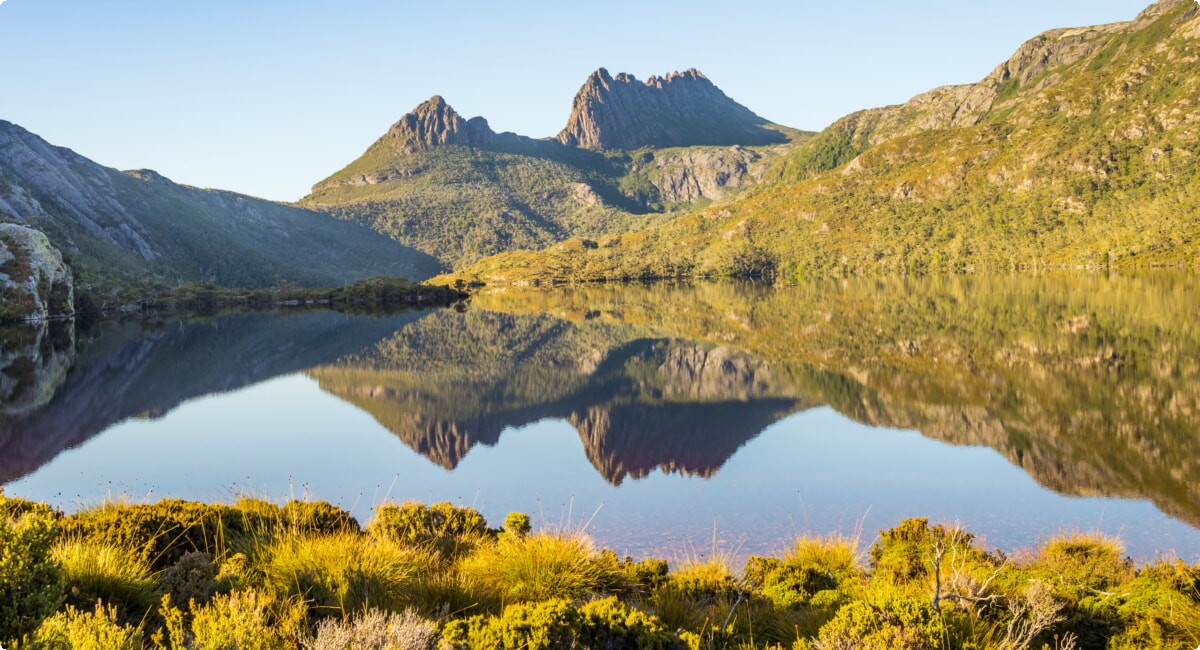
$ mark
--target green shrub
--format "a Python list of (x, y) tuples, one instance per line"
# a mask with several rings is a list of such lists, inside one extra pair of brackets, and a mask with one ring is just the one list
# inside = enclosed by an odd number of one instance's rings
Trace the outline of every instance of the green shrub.
[(159, 581), (162, 591), (170, 595), (171, 601), (190, 608), (192, 602), (203, 604), (209, 601), (216, 589), (218, 570), (208, 553), (193, 551), (182, 556), (178, 562), (164, 571)]
[(63, 598), (63, 585), (61, 571), (50, 553), (58, 532), (57, 516), (46, 507), (38, 507), (19, 500), (9, 499), (0, 494), (0, 507), (4, 513), (0, 517), (0, 641), (11, 645), (37, 629), (41, 622), (58, 608)]
[(790, 551), (782, 559), (750, 557), (743, 573), (748, 583), (757, 589), (778, 607), (789, 608), (807, 605), (814, 605), (825, 608), (840, 606), (846, 596), (836, 592), (844, 587), (855, 586), (866, 576), (858, 563), (857, 543), (849, 539), (835, 536), (826, 538), (803, 537), (797, 540)]
[(175, 564), (186, 552), (203, 551), (220, 558), (231, 548), (251, 538), (253, 533), (264, 526), (261, 520), (229, 506), (216, 504), (211, 505), (171, 499), (152, 504), (107, 503), (78, 513), (63, 520), (63, 532), (73, 538), (101, 541), (132, 549), (157, 572)]
[(132, 551), (104, 541), (73, 539), (64, 539), (57, 543), (52, 550), (52, 557), (60, 566), (67, 593), (67, 603), (78, 608), (92, 607), (99, 601), (111, 606), (125, 620), (139, 621), (156, 605), (158, 598), (151, 568), (144, 560)]
[(1097, 591), (1108, 591), (1134, 577), (1133, 562), (1125, 556), (1124, 547), (1118, 540), (1097, 534), (1084, 534), (1074, 533), (1053, 538), (1041, 547), (1029, 570), (1044, 577), (1049, 583), (1055, 585), (1064, 593), (1077, 597)]
[(718, 558), (706, 560), (693, 560), (682, 563), (676, 570), (669, 574), (666, 586), (671, 590), (692, 596), (717, 597), (725, 597), (735, 594), (739, 589), (738, 583), (725, 560)]
[(233, 503), (232, 509), (242, 514), (244, 532), (250, 536), (253, 543), (258, 544), (277, 536), (287, 534), (329, 534), (343, 532), (358, 532), (362, 529), (350, 513), (327, 502), (292, 500), (281, 506), (268, 500), (244, 497)]
[[(620, 563), (620, 567), (627, 577), (633, 589), (639, 592), (649, 592), (666, 584), (669, 578), (669, 563), (663, 560), (650, 558), (636, 562), (627, 557)], [(611, 557), (615, 559), (615, 554)]]
[(540, 533), (522, 537), (504, 536), (495, 543), (482, 547), (461, 562), (461, 571), (465, 581), (505, 603), (539, 601), (557, 598), (578, 598), (593, 594), (611, 593), (628, 587), (627, 579), (614, 557), (596, 551), (590, 539), (580, 534), (562, 534)]
[(993, 567), (998, 564), (992, 556), (974, 546), (974, 535), (957, 528), (940, 525), (930, 527), (926, 518), (906, 519), (896, 527), (882, 532), (879, 539), (872, 547), (869, 552), (873, 580), (884, 579), (897, 584), (919, 583), (923, 589), (930, 583), (934, 568), (934, 559), (940, 550), (954, 557), (961, 567)]
[(1119, 589), (1122, 593), (1116, 608), (1117, 617), (1124, 623), (1122, 631), (1110, 640), (1110, 647), (1117, 649), (1163, 648), (1169, 650), (1192, 650), (1200, 645), (1200, 567), (1190, 567), (1180, 562), (1172, 563), (1160, 563), (1141, 570), (1136, 578)]
[(948, 633), (941, 617), (929, 601), (899, 597), (854, 601), (839, 610), (833, 619), (821, 628), (816, 644), (817, 650), (925, 650), (944, 647)]
[(40, 650), (143, 650), (143, 641), (140, 629), (120, 623), (115, 608), (98, 605), (93, 612), (83, 612), (71, 607), (45, 621), (38, 630), (34, 638), (34, 647)]
[(318, 626), (316, 636), (305, 640), (303, 646), (305, 650), (435, 650), (439, 637), (436, 624), (409, 610), (396, 614), (372, 609), (349, 621), (326, 619)]
[(518, 604), (507, 607), (501, 616), (478, 616), (465, 620), (451, 621), (442, 632), (448, 647), (466, 650), (539, 650), (578, 648), (583, 649), (601, 648), (613, 650), (634, 649), (683, 649), (681, 641), (653, 617), (620, 603), (615, 597), (591, 602), (577, 608), (567, 600), (557, 599), (535, 604)]
[(530, 533), (532, 529), (530, 518), (526, 513), (512, 512), (506, 516), (503, 527), (503, 531), (507, 534), (518, 536), (524, 536)]
[(340, 532), (360, 532), (361, 528), (356, 519), (348, 512), (326, 502), (316, 501), (317, 502), (292, 500), (285, 504), (281, 510), (281, 514), (283, 521), (291, 531), (316, 534), (328, 534)]
[(472, 549), (479, 539), (491, 534), (482, 515), (474, 509), (458, 507), (446, 502), (433, 504), (428, 506), (417, 502), (407, 502), (401, 505), (387, 504), (376, 508), (375, 517), (368, 526), (368, 531), (374, 535), (385, 536), (407, 544), (434, 548), (451, 556)]
[(156, 636), (156, 643), (165, 650), (289, 650), (294, 647), (301, 636), (305, 615), (304, 605), (294, 600), (276, 600), (258, 591), (248, 590), (215, 596), (210, 603), (193, 610), (189, 624), (181, 611), (170, 605), (169, 597), (165, 599), (162, 614), (166, 622), (165, 630)]
[(277, 594), (297, 597), (308, 602), (317, 614), (343, 616), (372, 607), (393, 610), (403, 609), (410, 601), (414, 578), (432, 559), (428, 552), (404, 546), (389, 538), (343, 533), (331, 535), (286, 537), (275, 542), (266, 551), (262, 569), (268, 586)]

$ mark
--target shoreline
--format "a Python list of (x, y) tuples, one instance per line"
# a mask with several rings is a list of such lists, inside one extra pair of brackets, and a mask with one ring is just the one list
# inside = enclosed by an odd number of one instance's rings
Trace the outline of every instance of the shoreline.
[(170, 499), (151, 504), (109, 502), (67, 516), (45, 505), (0, 495), (0, 539), (28, 570), (0, 578), (28, 622), (20, 629), (6, 628), (4, 641), (54, 648), (53, 640), (103, 631), (127, 639), (128, 650), (186, 647), (148, 644), (152, 638), (192, 638), (204, 648), (232, 630), (269, 648), (360, 647), (351, 645), (313, 645), (333, 630), (350, 633), (369, 618), (403, 618), (428, 634), (429, 648), (608, 647), (708, 648), (955, 647), (1154, 647), (1189, 649), (1200, 631), (1200, 566), (1162, 560), (1140, 566), (1129, 560), (1117, 538), (1064, 533), (1035, 548), (1007, 554), (986, 550), (968, 530), (909, 518), (867, 543), (860, 537), (800, 535), (783, 554), (749, 557), (741, 567), (722, 557), (634, 561), (598, 547), (576, 530), (533, 530), (528, 515), (510, 512), (501, 526), (485, 520), (479, 512), (447, 503), (383, 503), (365, 524), (336, 507), (321, 501), (272, 502), (245, 497), (228, 506)]

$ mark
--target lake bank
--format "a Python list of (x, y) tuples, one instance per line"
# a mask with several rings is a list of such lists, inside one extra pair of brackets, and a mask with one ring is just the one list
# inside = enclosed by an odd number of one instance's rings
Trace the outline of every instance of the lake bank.
[[(344, 640), (367, 620), (405, 611), (405, 627), (422, 630), (429, 648), (439, 639), (450, 648), (597, 647), (707, 648), (826, 648), (848, 643), (882, 648), (971, 647), (1153, 647), (1188, 649), (1200, 632), (1200, 568), (1169, 559), (1136, 566), (1113, 537), (1068, 533), (1011, 555), (991, 551), (967, 530), (914, 518), (867, 538), (803, 535), (777, 555), (753, 557), (736, 566), (725, 556), (633, 561), (597, 547), (578, 531), (532, 530), (529, 516), (512, 512), (497, 526), (473, 510), (445, 504), (382, 504), (365, 526), (339, 508), (322, 502), (242, 500), (226, 505), (171, 501), (145, 505), (111, 502), (66, 517), (44, 505), (0, 496), (0, 528), (8, 557), (24, 562), (25, 572), (0, 574), (0, 588), (14, 594), (20, 616), (1, 630), (9, 643), (25, 638), (48, 649), (103, 632), (123, 649), (181, 648), (184, 637), (204, 645), (253, 638), (258, 648), (351, 648)], [(386, 639), (401, 632), (385, 624), (375, 638)]]

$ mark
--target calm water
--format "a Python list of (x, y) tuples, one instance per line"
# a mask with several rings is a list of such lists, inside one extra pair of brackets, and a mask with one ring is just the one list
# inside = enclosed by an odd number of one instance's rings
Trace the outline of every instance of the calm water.
[(8, 330), (0, 348), (0, 479), (10, 494), (54, 502), (68, 511), (114, 494), (146, 501), (170, 496), (225, 501), (246, 493), (274, 498), (311, 497), (339, 503), (364, 520), (384, 500), (453, 501), (478, 508), (494, 523), (511, 510), (529, 512), (538, 524), (584, 526), (604, 545), (635, 555), (677, 556), (709, 553), (714, 545), (740, 555), (781, 550), (799, 532), (860, 531), (865, 541), (910, 515), (963, 523), (995, 547), (1015, 549), (1063, 530), (1097, 530), (1120, 535), (1138, 559), (1171, 552), (1200, 561), (1200, 293), (1186, 276), (1067, 277), (829, 283), (782, 289), (736, 284), (497, 292), (477, 296), (469, 308), (375, 317), (327, 313), (247, 314), (155, 323), (106, 323), (81, 332), (70, 328)]

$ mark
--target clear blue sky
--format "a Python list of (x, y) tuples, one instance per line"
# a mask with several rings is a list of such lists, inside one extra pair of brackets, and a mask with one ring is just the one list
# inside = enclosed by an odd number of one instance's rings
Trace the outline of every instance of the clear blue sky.
[(371, 0), (0, 0), (0, 116), (111, 167), (153, 168), (181, 183), (228, 189), (279, 200), (296, 200), (313, 184), (355, 158), (397, 118), (431, 95), (440, 94), (465, 116), (485, 115), (494, 128), (539, 137), (553, 135), (565, 124), (573, 95), (590, 72), (600, 66), (644, 77), (697, 66), (729, 95), (768, 119), (815, 131), (852, 110), (899, 102), (937, 85), (976, 81), (1011, 54), (1020, 43), (1046, 29), (1132, 19), (1150, 0), (1011, 0), (1001, 3), (942, 0), (908, 3), (863, 0), (853, 3), (784, 0), (764, 2), (619, 0), (600, 3), (513, 0), (445, 3)]

